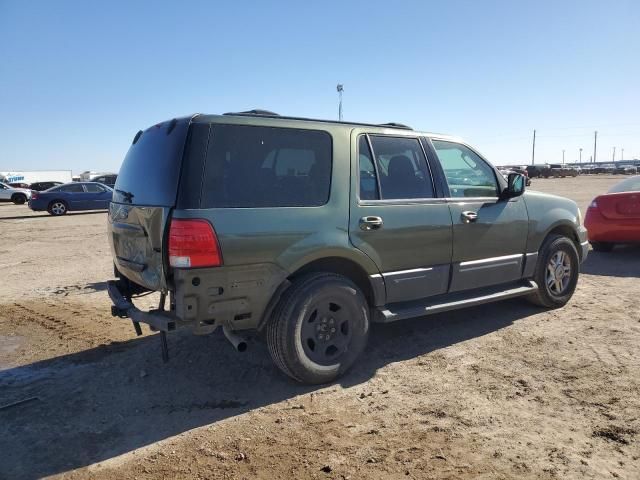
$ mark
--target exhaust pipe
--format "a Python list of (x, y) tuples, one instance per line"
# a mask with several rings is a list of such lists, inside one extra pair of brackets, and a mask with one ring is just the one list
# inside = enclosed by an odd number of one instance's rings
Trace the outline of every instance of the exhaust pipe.
[(227, 326), (223, 326), (222, 329), (225, 336), (230, 342), (238, 352), (244, 352), (247, 350), (248, 346), (246, 339), (236, 334), (227, 328)]

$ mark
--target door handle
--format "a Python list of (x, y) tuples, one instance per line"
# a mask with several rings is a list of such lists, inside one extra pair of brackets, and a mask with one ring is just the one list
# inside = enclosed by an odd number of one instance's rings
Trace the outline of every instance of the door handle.
[(361, 218), (359, 223), (360, 225), (360, 229), (365, 231), (376, 230), (380, 229), (383, 225), (383, 221), (381, 217), (377, 216), (366, 216)]
[(463, 223), (472, 223), (476, 221), (478, 216), (476, 212), (472, 211), (462, 211), (461, 216)]

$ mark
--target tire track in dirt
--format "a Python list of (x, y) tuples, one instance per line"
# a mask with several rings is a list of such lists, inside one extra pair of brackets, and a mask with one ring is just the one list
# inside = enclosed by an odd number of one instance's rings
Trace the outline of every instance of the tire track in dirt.
[(18, 303), (11, 305), (5, 305), (3, 306), (1, 315), (4, 319), (26, 325), (37, 325), (55, 333), (59, 339), (64, 340), (82, 341), (91, 344), (110, 342), (111, 339), (97, 332), (82, 328), (68, 320), (77, 315), (83, 315), (74, 309), (56, 306)]

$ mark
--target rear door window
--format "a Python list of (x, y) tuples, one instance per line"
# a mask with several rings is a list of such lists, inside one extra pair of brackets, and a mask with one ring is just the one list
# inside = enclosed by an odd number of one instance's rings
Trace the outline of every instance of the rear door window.
[(97, 193), (104, 192), (106, 189), (99, 185), (95, 184), (85, 184), (86, 191), (90, 193)]
[(201, 208), (234, 207), (272, 207), (319, 206), (327, 203), (330, 191), (332, 160), (332, 137), (325, 131), (266, 127), (225, 125), (213, 125), (207, 153), (201, 204)]
[(379, 199), (379, 196), (376, 173), (366, 135), (360, 135), (358, 143), (359, 173), (359, 191), (360, 199), (365, 200), (374, 200)]
[(382, 199), (401, 199), (434, 198), (434, 193), (433, 183), (420, 142), (415, 138), (381, 136), (371, 135), (370, 139), (377, 166)]

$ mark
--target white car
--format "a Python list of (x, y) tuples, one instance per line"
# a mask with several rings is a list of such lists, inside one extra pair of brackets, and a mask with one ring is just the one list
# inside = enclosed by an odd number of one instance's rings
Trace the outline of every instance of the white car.
[(0, 182), (0, 201), (11, 201), (15, 204), (23, 204), (27, 202), (31, 197), (31, 190), (22, 188), (15, 188), (8, 185), (4, 183)]

